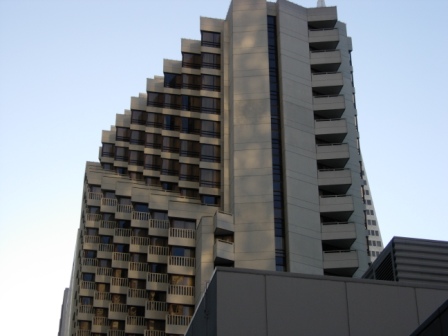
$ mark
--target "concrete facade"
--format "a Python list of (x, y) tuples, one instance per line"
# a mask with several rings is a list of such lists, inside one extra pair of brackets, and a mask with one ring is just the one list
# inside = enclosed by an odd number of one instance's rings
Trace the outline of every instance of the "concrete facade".
[(367, 243), (366, 180), (359, 146), (351, 60), (352, 45), (344, 24), (338, 21), (336, 7), (305, 8), (285, 0), (272, 3), (261, 0), (233, 0), (225, 20), (200, 18), (201, 40), (183, 39), (181, 45), (182, 61), (164, 60), (163, 75), (147, 80), (146, 92), (132, 98), (130, 110), (118, 115), (114, 126), (108, 131), (103, 131), (98, 163), (88, 162), (86, 167), (80, 228), (78, 233), (71, 287), (70, 336), (104, 335), (119, 336), (130, 334), (149, 336), (180, 335), (185, 332), (197, 304), (217, 266), (308, 274), (359, 277), (367, 270), (372, 255)]
[(223, 268), (217, 268), (188, 329), (187, 336), (224, 335), (263, 335), (267, 336), (288, 335), (341, 335), (377, 335), (406, 336), (410, 334), (432, 314), (448, 297), (448, 286), (400, 284), (382, 281), (340, 278), (340, 277), (302, 275)]

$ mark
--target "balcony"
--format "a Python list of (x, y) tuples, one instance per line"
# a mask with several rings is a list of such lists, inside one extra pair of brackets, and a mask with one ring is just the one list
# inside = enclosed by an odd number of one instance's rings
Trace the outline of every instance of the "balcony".
[(316, 157), (318, 162), (326, 166), (336, 168), (344, 168), (346, 164), (350, 157), (348, 144), (334, 143), (329, 144), (318, 144), (316, 150)]
[(118, 303), (111, 303), (109, 306), (108, 318), (111, 320), (125, 320), (128, 314), (128, 308), (126, 304)]
[(115, 216), (116, 219), (127, 220), (131, 220), (132, 218), (132, 214), (133, 208), (132, 210), (132, 205), (120, 204), (119, 203), (116, 207)]
[(101, 206), (102, 193), (87, 192), (87, 205), (90, 206)]
[(307, 17), (309, 26), (316, 28), (333, 28), (337, 21), (337, 12), (336, 7), (318, 7), (314, 8), (307, 8)]
[(83, 281), (81, 281), (80, 284), (79, 291), (79, 295), (82, 296), (93, 296), (96, 286), (95, 282)]
[(354, 210), (353, 198), (349, 195), (333, 195), (329, 196), (320, 196), (320, 213), (327, 217), (332, 218), (336, 221), (347, 221), (353, 212)]
[(111, 300), (111, 293), (109, 292), (101, 292), (95, 291), (94, 295), (94, 299), (93, 306), (96, 308), (108, 308)]
[(312, 88), (314, 92), (320, 95), (338, 95), (342, 88), (344, 83), (342, 73), (338, 72), (321, 72), (317, 73), (312, 73)]
[(142, 228), (148, 228), (148, 222), (150, 218), (150, 214), (147, 212), (141, 212), (133, 211), (132, 214), (131, 227)]
[(129, 283), (128, 278), (121, 278), (113, 277), (111, 278), (110, 287), (110, 292), (116, 294), (127, 294), (128, 285)]
[(147, 290), (156, 291), (167, 291), (168, 287), (168, 274), (164, 273), (148, 273), (147, 276), (147, 287), (146, 285)]
[(147, 261), (151, 263), (160, 263), (167, 264), (168, 260), (169, 248), (166, 246), (155, 246), (151, 245), (147, 247)]
[(171, 285), (168, 287), (167, 296), (167, 302), (171, 303), (191, 305), (194, 305), (194, 294), (195, 296), (194, 286)]
[(78, 320), (82, 320), (91, 321), (93, 316), (93, 306), (89, 305), (79, 305), (78, 307), (77, 314), (77, 318)]
[(341, 250), (337, 251), (328, 251), (323, 253), (323, 260), (324, 270), (325, 274), (331, 275), (344, 276), (350, 277), (355, 273), (359, 266), (359, 260), (357, 251), (351, 250)]
[(84, 235), (83, 240), (83, 249), (88, 250), (98, 250), (98, 245), (100, 242), (100, 236), (98, 236)]
[(167, 315), (166, 318), (166, 325), (165, 332), (168, 334), (181, 334), (181, 335), (185, 334), (192, 317), (191, 316), (177, 315)]
[(99, 226), (99, 224), (102, 218), (102, 216), (103, 215), (99, 214), (86, 213), (85, 220), (86, 220), (85, 225), (85, 227), (94, 228), (98, 228)]
[(112, 257), (112, 268), (118, 268), (127, 269), (129, 265), (130, 258), (130, 254), (128, 253), (113, 252)]
[(117, 204), (117, 199), (113, 198), (102, 198), (101, 203), (100, 211), (102, 212), (111, 213), (115, 213)]
[(174, 228), (170, 228), (169, 231), (168, 241), (168, 245), (180, 246), (189, 247), (195, 247), (195, 230), (189, 229)]
[(347, 121), (344, 119), (317, 119), (315, 122), (315, 134), (317, 139), (330, 143), (341, 143), (345, 138), (347, 134), (348, 130), (347, 125)]
[(109, 283), (110, 281), (110, 277), (111, 277), (113, 273), (113, 269), (112, 268), (104, 267), (97, 267), (96, 271), (95, 280), (97, 282), (105, 283)]
[(90, 330), (85, 330), (79, 329), (77, 330), (76, 331), (76, 336), (91, 336), (91, 334)]
[(84, 273), (94, 273), (96, 272), (96, 268), (98, 265), (98, 260), (95, 258), (82, 258), (81, 261), (81, 271)]
[(92, 322), (92, 327), (91, 332), (94, 333), (106, 333), (109, 329), (109, 321), (107, 317), (94, 316)]
[(221, 266), (229, 265), (233, 265), (235, 257), (234, 254), (234, 243), (219, 239), (215, 239), (215, 241), (213, 253), (214, 262), (216, 266), (220, 265)]
[(130, 262), (129, 264), (128, 277), (134, 279), (141, 279), (146, 280), (147, 278), (147, 273), (150, 271), (149, 264), (140, 262)]
[(116, 228), (114, 232), (114, 237), (113, 239), (115, 244), (130, 244), (131, 229), (117, 228)]
[(98, 245), (97, 258), (100, 259), (112, 259), (112, 254), (114, 251), (114, 245), (112, 244), (100, 244)]
[(344, 112), (346, 107), (345, 102), (345, 97), (342, 95), (328, 95), (324, 96), (313, 96), (313, 106), (314, 114), (319, 117), (329, 119), (340, 118)]
[(340, 168), (342, 169), (322, 169), (318, 171), (318, 183), (319, 189), (335, 194), (345, 194), (350, 187), (352, 183), (351, 173), (350, 169)]
[(168, 306), (166, 302), (152, 301), (147, 301), (146, 303), (145, 318), (149, 319), (153, 319), (164, 320), (167, 314)]
[(329, 223), (322, 223), (322, 237), (323, 243), (337, 249), (342, 250), (350, 249), (350, 248), (356, 239), (356, 227), (354, 223), (346, 222), (333, 222)]
[(169, 220), (151, 219), (149, 221), (149, 227), (148, 234), (151, 236), (168, 237), (168, 233), (170, 224)]
[[(144, 336), (166, 336), (165, 331), (159, 330), (145, 330)], [(164, 316), (163, 320), (165, 318)]]
[(145, 318), (142, 316), (127, 316), (126, 320), (125, 329), (125, 333), (128, 334), (128, 333), (133, 334), (143, 334), (146, 327)]
[(186, 257), (174, 256), (169, 256), (168, 259), (168, 273), (172, 274), (187, 275), (195, 275), (195, 258)]
[(99, 228), (99, 234), (102, 235), (113, 236), (115, 233), (115, 229), (117, 226), (117, 225), (116, 221), (111, 221), (101, 220)]
[(129, 288), (128, 291), (127, 295), (127, 299), (126, 301), (128, 305), (137, 306), (144, 306), (146, 302), (148, 299), (148, 295), (146, 289), (141, 289)]
[(130, 252), (141, 253), (147, 253), (148, 247), (150, 243), (150, 238), (148, 237), (131, 236), (130, 239)]
[(235, 230), (234, 227), (233, 217), (232, 215), (217, 211), (214, 216), (213, 225), (214, 227), (214, 231), (215, 235), (229, 235), (233, 234)]
[(110, 330), (107, 332), (107, 336), (125, 336), (125, 331), (123, 330)]
[(341, 54), (339, 50), (321, 50), (317, 51), (310, 51), (310, 63), (311, 67), (314, 71), (325, 72), (333, 72), (338, 71), (342, 61)]
[(309, 29), (309, 42), (310, 46), (314, 49), (325, 50), (334, 50), (337, 46), (339, 42), (339, 32), (337, 28), (323, 28), (319, 29)]

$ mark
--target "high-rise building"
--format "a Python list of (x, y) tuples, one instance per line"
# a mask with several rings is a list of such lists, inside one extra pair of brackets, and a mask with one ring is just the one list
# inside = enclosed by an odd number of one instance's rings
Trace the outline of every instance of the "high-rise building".
[(367, 270), (370, 260), (368, 221), (374, 213), (360, 150), (351, 58), (352, 44), (344, 23), (338, 21), (336, 7), (305, 8), (285, 0), (270, 3), (263, 0), (233, 0), (225, 20), (201, 17), (201, 40), (182, 39), (182, 61), (164, 60), (163, 76), (148, 80), (145, 93), (132, 98), (130, 110), (117, 116), (115, 127), (103, 132), (98, 164), (88, 162), (86, 168), (83, 204), (71, 285), (71, 325), (68, 335), (140, 335), (151, 336), (184, 334), (195, 307), (216, 266), (320, 275), (359, 277)]

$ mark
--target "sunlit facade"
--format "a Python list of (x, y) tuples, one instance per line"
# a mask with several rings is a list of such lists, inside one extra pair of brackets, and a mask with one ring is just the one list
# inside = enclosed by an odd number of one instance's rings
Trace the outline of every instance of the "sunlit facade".
[(132, 98), (130, 110), (117, 116), (115, 126), (108, 131), (103, 131), (98, 163), (88, 162), (86, 166), (80, 229), (78, 235), (71, 288), (70, 336), (101, 335), (113, 336), (138, 335), (150, 336), (181, 335), (185, 332), (198, 301), (216, 266), (320, 275), (359, 277), (367, 270), (372, 257), (368, 223), (373, 205), (365, 174), (360, 150), (351, 61), (352, 44), (344, 23), (337, 21), (336, 7), (305, 8), (284, 0), (272, 3), (261, 0), (232, 0), (226, 20), (200, 18), (201, 40), (182, 39), (181, 49), (182, 61), (164, 60), (163, 75), (148, 80), (145, 93)]

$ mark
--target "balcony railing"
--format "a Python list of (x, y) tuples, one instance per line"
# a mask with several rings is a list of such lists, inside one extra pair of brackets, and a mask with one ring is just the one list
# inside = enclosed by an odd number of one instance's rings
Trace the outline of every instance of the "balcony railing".
[(168, 283), (168, 274), (164, 273), (148, 273), (147, 280), (149, 282), (164, 283)]
[(113, 270), (112, 268), (104, 267), (97, 267), (96, 271), (96, 275), (107, 276), (112, 276), (113, 272)]
[(112, 255), (112, 259), (114, 260), (121, 261), (130, 261), (130, 255), (131, 254), (127, 253), (114, 252)]
[(169, 248), (166, 246), (157, 246), (149, 245), (148, 248), (148, 254), (150, 254), (166, 256), (169, 254)]
[(144, 332), (144, 336), (166, 336), (165, 331), (157, 330), (145, 330)]
[(135, 298), (146, 298), (148, 297), (147, 292), (145, 289), (139, 289), (129, 288), (127, 293), (128, 297)]
[(86, 213), (86, 220), (89, 221), (97, 221), (101, 220), (102, 216), (101, 214)]
[(105, 300), (110, 301), (111, 299), (111, 293), (109, 292), (100, 292), (96, 291), (94, 295), (94, 299), (97, 300)]
[(94, 316), (92, 323), (94, 325), (105, 326), (109, 325), (109, 322), (107, 318), (105, 317)]
[(171, 228), (169, 233), (170, 237), (176, 238), (180, 238), (195, 239), (195, 230), (189, 229)]
[(113, 252), (114, 250), (114, 245), (112, 244), (99, 244), (98, 247), (98, 251), (105, 252)]
[(93, 244), (95, 243), (99, 243), (100, 241), (100, 236), (85, 235), (83, 238), (83, 242), (84, 244), (93, 243)]
[(115, 236), (128, 237), (132, 236), (131, 235), (131, 229), (117, 228), (115, 228)]
[(101, 200), (102, 196), (102, 193), (100, 193), (88, 192), (88, 198), (92, 200)]
[(118, 212), (127, 213), (132, 213), (132, 205), (118, 204), (117, 207), (116, 211)]
[(186, 257), (174, 256), (170, 256), (168, 261), (169, 265), (179, 266), (188, 267), (195, 267), (195, 258)]
[(115, 221), (110, 221), (102, 220), (100, 224), (100, 228), (109, 229), (115, 229), (117, 226), (117, 222)]
[(168, 294), (175, 295), (194, 296), (194, 286), (188, 286), (174, 285), (170, 285), (168, 288)]
[(126, 304), (118, 303), (111, 303), (109, 306), (109, 311), (119, 313), (127, 313), (128, 309)]
[(111, 285), (114, 286), (127, 287), (128, 285), (128, 278), (122, 278), (112, 277), (111, 280)]
[(169, 220), (154, 219), (150, 219), (150, 220), (149, 224), (150, 228), (159, 229), (169, 229), (170, 222), (169, 221)]
[(94, 290), (95, 288), (96, 283), (95, 282), (85, 281), (81, 281), (80, 286), (80, 288), (90, 290)]
[(167, 324), (184, 326), (188, 326), (190, 322), (192, 317), (191, 316), (175, 315), (167, 315), (166, 320), (166, 322)]
[(131, 325), (144, 326), (146, 325), (145, 321), (145, 317), (141, 316), (128, 316), (127, 315), (126, 324)]
[(78, 307), (78, 313), (91, 314), (93, 314), (93, 306), (89, 305), (81, 305), (79, 306)]
[(147, 237), (131, 236), (130, 240), (130, 244), (137, 245), (146, 246), (150, 245), (150, 239), (151, 238)]
[(133, 220), (137, 220), (146, 221), (150, 219), (150, 213), (146, 212), (142, 212), (134, 211), (132, 213), (132, 218)]
[(132, 271), (145, 272), (149, 272), (150, 268), (149, 264), (140, 262), (130, 262), (129, 266), (129, 270)]
[(123, 330), (109, 330), (107, 334), (107, 336), (125, 336), (125, 331)]
[(101, 203), (101, 205), (106, 206), (115, 207), (117, 204), (117, 199), (113, 198), (102, 198)]
[(146, 304), (146, 310), (159, 311), (167, 311), (168, 307), (168, 305), (166, 302), (154, 301), (147, 301)]
[(95, 267), (98, 266), (98, 260), (94, 258), (82, 258), (82, 265), (85, 266), (91, 266)]

